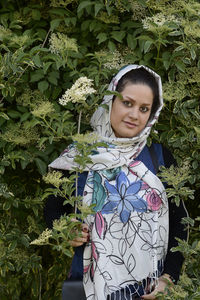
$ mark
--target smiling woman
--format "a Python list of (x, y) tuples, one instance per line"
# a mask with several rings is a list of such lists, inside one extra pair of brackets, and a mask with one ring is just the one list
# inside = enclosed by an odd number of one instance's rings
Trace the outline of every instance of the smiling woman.
[(145, 127), (149, 119), (153, 102), (153, 93), (152, 89), (148, 86), (144, 84), (132, 84), (128, 82), (121, 93), (123, 98), (122, 100), (118, 97), (115, 98), (113, 102), (110, 119), (111, 121), (111, 125), (116, 137), (123, 138), (130, 138), (135, 136), (139, 134)]
[[(160, 165), (170, 166), (174, 161), (170, 153), (162, 145), (154, 144), (149, 148), (146, 144), (152, 127), (157, 120), (163, 105), (161, 80), (159, 75), (145, 66), (130, 65), (121, 69), (111, 82), (109, 86), (109, 91), (118, 92), (123, 96), (113, 98), (112, 94), (104, 96), (103, 103), (108, 106), (109, 110), (105, 109), (105, 105), (99, 106), (97, 110), (92, 117), (91, 124), (95, 132), (106, 145), (97, 148), (95, 152), (90, 157), (92, 162), (87, 164), (85, 172), (79, 175), (78, 194), (83, 196), (83, 204), (88, 205), (94, 204), (94, 213), (86, 218), (82, 228), (82, 236), (77, 236), (73, 242), (82, 247), (76, 247), (70, 275), (70, 280), (83, 280), (87, 300), (109, 300), (156, 299), (156, 292), (164, 292), (168, 282), (172, 284), (170, 277), (178, 279), (183, 259), (182, 254), (170, 252), (171, 247), (178, 246), (175, 237), (186, 238), (186, 233), (180, 219), (187, 215), (182, 204), (179, 207), (168, 201), (164, 186), (156, 174)], [(68, 149), (49, 166), (53, 169), (72, 170), (75, 164), (76, 145), (70, 145)], [(58, 199), (52, 198), (46, 205), (46, 215), (51, 214), (51, 221), (56, 213), (56, 203)], [(49, 212), (48, 207), (53, 207), (53, 212)], [(64, 207), (63, 214), (67, 211)]]

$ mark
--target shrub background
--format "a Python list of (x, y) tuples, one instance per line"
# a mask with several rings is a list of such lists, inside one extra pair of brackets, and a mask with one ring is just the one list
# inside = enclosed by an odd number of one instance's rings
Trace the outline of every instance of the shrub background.
[[(69, 103), (64, 109), (57, 101), (69, 87), (81, 76), (86, 76), (94, 80), (94, 85), (98, 93), (88, 97), (82, 119), (81, 132), (89, 130), (88, 121), (97, 104), (101, 102), (103, 93), (113, 74), (122, 66), (129, 63), (146, 64), (162, 76), (165, 106), (155, 130), (152, 132), (149, 143), (153, 140), (164, 144), (173, 151), (179, 165), (186, 162), (181, 171), (187, 175), (177, 189), (179, 193), (185, 183), (189, 188), (189, 192), (182, 194), (191, 217), (183, 221), (191, 227), (190, 242), (180, 242), (180, 249), (186, 258), (180, 282), (168, 299), (200, 299), (200, 272), (199, 268), (200, 254), (199, 223), (200, 219), (199, 202), (200, 172), (200, 121), (199, 104), (200, 96), (200, 22), (199, 17), (200, 5), (198, 1), (188, 0), (167, 1), (163, 0), (98, 0), (94, 1), (68, 0), (32, 1), (20, 0), (0, 0), (0, 6), (0, 138), (0, 208), (1, 212), (0, 229), (0, 294), (2, 300), (43, 299), (61, 299), (61, 284), (66, 278), (70, 263), (69, 258), (51, 249), (47, 246), (41, 247), (33, 246), (29, 243), (40, 234), (45, 227), (43, 216), (44, 201), (43, 196), (45, 185), (41, 177), (47, 172), (47, 166), (71, 141), (73, 136), (77, 131), (79, 110), (77, 104)], [(195, 199), (191, 195), (191, 189), (195, 190)], [(171, 180), (175, 175), (169, 172)]]

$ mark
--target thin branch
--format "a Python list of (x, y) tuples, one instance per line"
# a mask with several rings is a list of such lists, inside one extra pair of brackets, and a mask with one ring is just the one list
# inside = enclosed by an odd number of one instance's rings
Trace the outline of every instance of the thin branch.
[[(75, 187), (75, 197), (79, 196), (78, 195), (78, 173), (76, 170), (76, 174)], [(78, 126), (77, 133), (80, 134), (81, 116), (82, 118), (82, 109), (79, 113)], [(77, 212), (77, 203), (75, 200), (74, 211), (76, 215)]]
[(47, 33), (43, 43), (41, 47), (42, 48), (44, 48), (46, 42), (51, 31), (51, 29), (49, 29)]

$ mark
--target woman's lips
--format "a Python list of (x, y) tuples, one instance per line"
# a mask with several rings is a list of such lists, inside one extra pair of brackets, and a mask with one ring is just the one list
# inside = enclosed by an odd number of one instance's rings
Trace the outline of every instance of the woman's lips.
[(127, 127), (132, 128), (138, 127), (137, 126), (137, 124), (125, 121), (123, 122), (125, 123)]

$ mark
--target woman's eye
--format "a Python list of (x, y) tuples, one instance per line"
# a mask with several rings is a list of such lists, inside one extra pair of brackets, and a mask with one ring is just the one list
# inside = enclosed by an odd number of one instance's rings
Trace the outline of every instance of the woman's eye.
[(149, 111), (149, 108), (147, 107), (142, 107), (141, 106), (140, 111), (145, 113), (145, 112)]
[(128, 107), (132, 107), (132, 103), (129, 101), (123, 101), (123, 104)]

